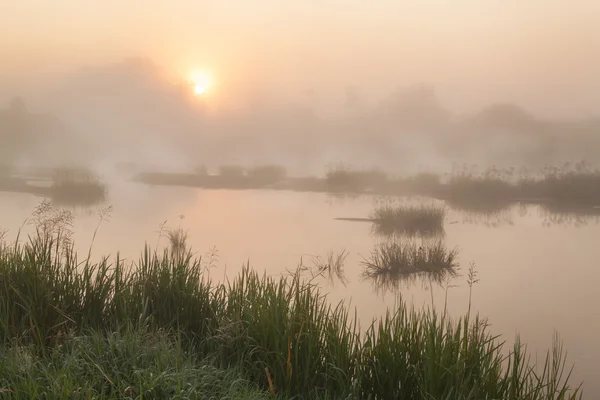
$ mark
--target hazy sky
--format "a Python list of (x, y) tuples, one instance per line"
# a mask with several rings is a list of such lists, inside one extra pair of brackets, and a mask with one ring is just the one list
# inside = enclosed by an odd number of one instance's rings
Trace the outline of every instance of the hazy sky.
[(249, 91), (303, 98), (311, 88), (317, 99), (340, 98), (346, 85), (357, 86), (374, 98), (383, 96), (399, 85), (426, 82), (434, 84), (445, 103), (458, 109), (468, 109), (489, 101), (515, 101), (544, 113), (577, 114), (600, 113), (600, 0), (292, 0), (177, 0), (1, 0), (0, 5), (0, 66), (0, 87), (16, 90), (23, 85), (34, 88), (82, 65), (102, 65), (133, 56), (148, 56), (174, 76), (187, 77), (195, 68), (212, 71), (216, 84), (211, 95), (226, 101)]

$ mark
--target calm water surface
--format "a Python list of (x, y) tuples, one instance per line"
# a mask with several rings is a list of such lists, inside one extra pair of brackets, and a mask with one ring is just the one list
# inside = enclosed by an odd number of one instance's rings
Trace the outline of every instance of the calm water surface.
[[(235, 275), (248, 260), (253, 268), (275, 276), (294, 270), (301, 260), (308, 265), (314, 256), (326, 256), (328, 252), (349, 251), (345, 264), (346, 286), (338, 281), (331, 284), (323, 278), (323, 287), (333, 301), (350, 301), (364, 326), (393, 306), (399, 293), (377, 291), (370, 282), (363, 280), (361, 262), (380, 239), (372, 235), (370, 223), (335, 221), (335, 217), (367, 217), (374, 204), (375, 198), (366, 196), (353, 199), (336, 199), (324, 194), (250, 191), (208, 191), (184, 188), (153, 187), (131, 183), (120, 183), (111, 187), (109, 204), (114, 207), (109, 221), (101, 225), (93, 250), (96, 256), (119, 253), (125, 258), (137, 258), (146, 242), (156, 247), (160, 222), (166, 221), (169, 227), (181, 226), (190, 231), (189, 244), (201, 255), (216, 247), (218, 254), (217, 267), (210, 272), (214, 279)], [(568, 352), (568, 361), (575, 363), (574, 379), (583, 380), (586, 398), (600, 397), (600, 366), (600, 319), (596, 311), (600, 301), (600, 226), (597, 220), (559, 220), (546, 214), (536, 207), (515, 207), (496, 216), (484, 218), (450, 210), (446, 223), (446, 245), (459, 248), (459, 259), (464, 275), (471, 261), (476, 263), (480, 281), (473, 289), (473, 309), (490, 319), (491, 330), (511, 342), (518, 332), (532, 353), (537, 351), (539, 357), (551, 345), (553, 333), (558, 331)], [(0, 227), (8, 230), (11, 238), (41, 199), (28, 195), (0, 193)], [(98, 221), (95, 210), (75, 210), (74, 236), (79, 247), (87, 250)], [(455, 279), (448, 293), (449, 312), (457, 316), (467, 311), (469, 290), (464, 276)], [(401, 286), (400, 291), (404, 299), (418, 306), (431, 304), (431, 291), (418, 284)], [(433, 294), (436, 307), (443, 308), (445, 294), (443, 288), (434, 286)]]

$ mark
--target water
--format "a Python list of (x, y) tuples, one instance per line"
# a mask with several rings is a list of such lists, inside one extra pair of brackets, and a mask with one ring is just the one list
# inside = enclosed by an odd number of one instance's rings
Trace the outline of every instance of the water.
[[(322, 278), (322, 286), (333, 301), (345, 300), (355, 307), (363, 328), (395, 304), (397, 293), (376, 291), (371, 283), (362, 278), (362, 258), (368, 256), (378, 239), (372, 235), (370, 223), (337, 221), (336, 217), (367, 217), (376, 199), (367, 196), (350, 199), (336, 199), (324, 194), (306, 193), (246, 191), (210, 191), (185, 188), (153, 187), (132, 183), (120, 183), (111, 186), (109, 203), (114, 207), (109, 221), (101, 224), (93, 249), (94, 256), (119, 253), (129, 259), (137, 258), (145, 243), (157, 247), (159, 225), (166, 220), (169, 227), (181, 226), (190, 231), (189, 244), (201, 255), (216, 247), (218, 254), (217, 266), (210, 272), (214, 279), (221, 280), (225, 274), (233, 277), (247, 261), (254, 268), (275, 276), (294, 270), (301, 260), (308, 266), (314, 256), (324, 257), (331, 251), (349, 250), (345, 265), (346, 286), (336, 280), (332, 285)], [(473, 311), (489, 318), (492, 332), (503, 336), (511, 344), (517, 332), (532, 352), (543, 358), (545, 350), (551, 346), (553, 333), (558, 331), (568, 353), (568, 362), (575, 363), (574, 382), (585, 380), (584, 387), (587, 399), (600, 392), (600, 369), (596, 363), (600, 358), (600, 320), (595, 312), (600, 299), (597, 287), (600, 280), (600, 226), (597, 220), (558, 218), (547, 215), (538, 207), (514, 207), (488, 218), (451, 210), (446, 220), (446, 242), (449, 247), (458, 247), (462, 275), (453, 281), (455, 287), (448, 290), (448, 311), (459, 316), (467, 311), (469, 291), (465, 275), (470, 262), (475, 262), (480, 281), (473, 287)], [(11, 238), (41, 199), (30, 195), (0, 193), (0, 227), (7, 229)], [(87, 251), (99, 219), (94, 210), (75, 210), (74, 237), (79, 247)], [(431, 304), (431, 292), (421, 284), (400, 287), (404, 299), (418, 306)], [(445, 291), (439, 286), (433, 286), (433, 301), (440, 310), (444, 307)]]

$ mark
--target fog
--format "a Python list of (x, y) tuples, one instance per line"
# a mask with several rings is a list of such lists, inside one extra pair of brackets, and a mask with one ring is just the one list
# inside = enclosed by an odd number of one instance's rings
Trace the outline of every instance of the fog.
[[(308, 272), (301, 260), (321, 260), (322, 268), (312, 278), (332, 302), (347, 301), (362, 328), (397, 305), (398, 294), (416, 304), (432, 305), (454, 317), (477, 312), (491, 321), (492, 333), (510, 341), (518, 331), (535, 359), (549, 348), (553, 330), (559, 331), (575, 367), (574, 386), (583, 380), (592, 399), (600, 392), (600, 321), (597, 317), (600, 247), (600, 0), (239, 0), (120, 1), (114, 0), (0, 0), (0, 269), (7, 288), (44, 288), (27, 303), (44, 307), (27, 311), (18, 289), (12, 290), (15, 315), (6, 306), (1, 320), (22, 322), (2, 325), (19, 333), (45, 331), (33, 327), (31, 315), (42, 316), (57, 339), (69, 331), (71, 308), (53, 305), (54, 298), (101, 309), (86, 289), (62, 293), (47, 288), (71, 288), (76, 268), (60, 274), (65, 283), (24, 282), (54, 276), (40, 272), (53, 257), (40, 252), (44, 262), (28, 261), (40, 271), (23, 273), (17, 254), (29, 255), (26, 245), (56, 232), (60, 243), (42, 248), (72, 256), (74, 248), (85, 265), (109, 253), (136, 262), (142, 249), (165, 250), (164, 262), (180, 264), (185, 249), (195, 256), (217, 248), (219, 259), (202, 271), (202, 278), (229, 281), (245, 266), (269, 276)], [(453, 280), (440, 289), (431, 281), (414, 284), (449, 254)], [(133, 307), (143, 298), (169, 305), (164, 312), (174, 322), (189, 303), (173, 304), (168, 291), (155, 290), (167, 299), (143, 294), (125, 301)], [(379, 271), (388, 272), (389, 284), (378, 285), (365, 281), (365, 259), (380, 253)], [(347, 272), (344, 284), (319, 279), (332, 270)], [(95, 291), (117, 300), (117, 281)], [(131, 313), (138, 320), (156, 321), (146, 299), (143, 314)], [(263, 343), (262, 338), (241, 338), (240, 343)], [(104, 326), (104, 314), (93, 311), (99, 326)], [(87, 300), (76, 301), (75, 293), (85, 293)], [(224, 333), (234, 323), (225, 317)], [(291, 367), (288, 339), (286, 367)], [(182, 290), (173, 299), (188, 299)]]
[[(258, 1), (250, 5), (232, 1), (214, 2), (181, 1), (175, 6), (153, 0), (143, 6), (108, 1), (101, 5), (88, 1), (58, 5), (38, 0), (2, 3), (0, 99), (3, 158), (14, 164), (90, 164), (102, 170), (125, 161), (163, 170), (191, 169), (199, 165), (279, 163), (297, 174), (322, 173), (327, 164), (341, 161), (358, 166), (378, 167), (397, 172), (418, 169), (447, 170), (455, 161), (483, 164), (546, 164), (574, 158), (590, 158), (597, 152), (600, 108), (600, 32), (596, 22), (600, 7), (595, 1), (580, 1), (575, 4), (562, 0), (518, 2), (436, 1), (344, 1)], [(206, 93), (195, 96), (191, 76), (197, 70), (209, 72), (212, 82)]]

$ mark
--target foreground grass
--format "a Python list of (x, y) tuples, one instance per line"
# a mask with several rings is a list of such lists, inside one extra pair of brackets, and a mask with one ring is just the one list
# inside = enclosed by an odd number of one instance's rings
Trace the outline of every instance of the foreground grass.
[(75, 399), (93, 398), (204, 399), (260, 399), (273, 398), (269, 393), (260, 389), (242, 377), (242, 373), (234, 368), (225, 370), (214, 367), (209, 360), (200, 360), (188, 351), (183, 350), (180, 342), (163, 332), (149, 332), (138, 329), (114, 333), (91, 332), (82, 336), (69, 335), (61, 338), (60, 345), (54, 346), (41, 353), (35, 347), (14, 343), (0, 347), (0, 398), (27, 399), (50, 398)]
[(440, 399), (571, 399), (581, 395), (569, 389), (562, 349), (557, 343), (542, 365), (532, 365), (519, 341), (511, 350), (489, 332), (484, 320), (469, 315), (453, 320), (432, 310), (415, 310), (403, 303), (363, 331), (343, 303), (332, 306), (315, 285), (302, 279), (298, 273), (277, 280), (246, 269), (227, 284), (212, 284), (200, 260), (188, 255), (159, 254), (146, 248), (137, 262), (126, 263), (117, 257), (112, 265), (107, 258), (92, 264), (87, 257), (81, 260), (69, 244), (45, 230), (27, 243), (0, 246), (0, 288), (1, 396), (19, 397), (21, 392), (35, 397), (70, 398), (79, 392), (84, 397), (115, 398), (212, 398), (249, 398), (275, 394), (283, 398)]

